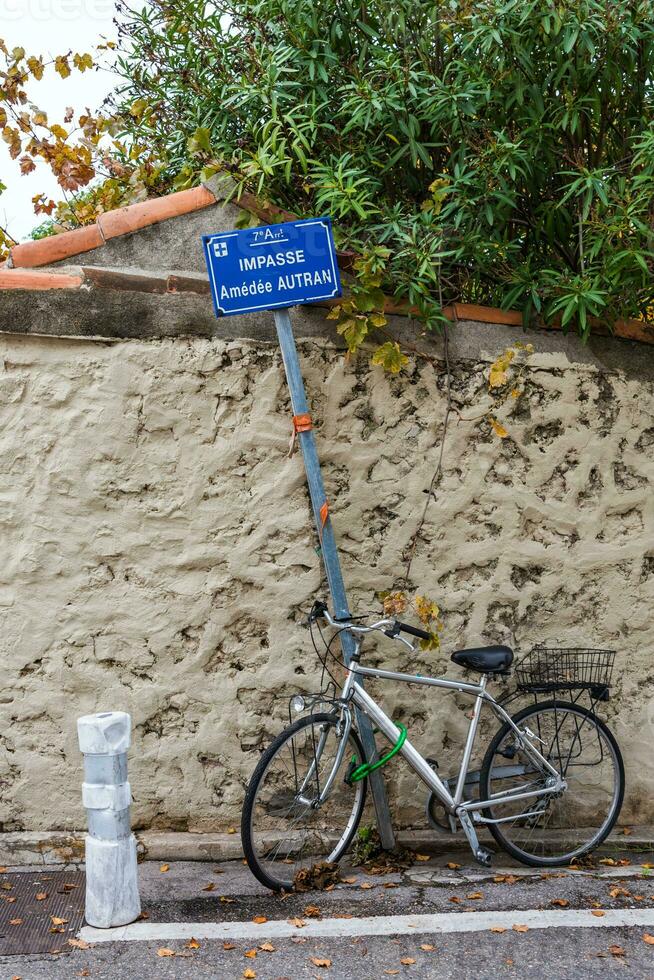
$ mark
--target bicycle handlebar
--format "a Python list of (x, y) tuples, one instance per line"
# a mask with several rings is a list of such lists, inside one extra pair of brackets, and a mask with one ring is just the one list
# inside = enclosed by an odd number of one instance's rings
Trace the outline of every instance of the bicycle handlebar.
[(382, 619), (368, 626), (359, 626), (354, 624), (351, 617), (343, 620), (332, 618), (326, 605), (321, 601), (316, 601), (309, 615), (309, 622), (323, 616), (331, 627), (342, 629), (348, 629), (355, 633), (363, 634), (377, 630), (383, 632), (390, 638), (398, 638), (398, 633), (403, 632), (420, 639), (429, 640), (431, 635), (426, 631), (395, 619)]

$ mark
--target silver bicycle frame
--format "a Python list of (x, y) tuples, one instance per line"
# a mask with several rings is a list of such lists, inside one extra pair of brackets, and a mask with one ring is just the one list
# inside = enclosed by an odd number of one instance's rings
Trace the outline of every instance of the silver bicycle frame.
[[(358, 709), (367, 715), (392, 744), (396, 743), (402, 732), (356, 679), (356, 675), (457, 691), (474, 696), (475, 703), (453, 796), (426, 760), (407, 738), (399, 751), (419, 777), (434, 793), (450, 813), (457, 814), (464, 824), (469, 824), (468, 811), (473, 811), (475, 822), (499, 822), (480, 816), (475, 811), (513, 801), (553, 795), (565, 788), (565, 782), (545, 757), (536, 749), (503, 708), (486, 690), (487, 678), (483, 674), (478, 684), (443, 678), (435, 678), (361, 666), (353, 660), (341, 695), (345, 702), (351, 700)], [(551, 784), (536, 790), (513, 790), (495, 794), (488, 800), (464, 801), (463, 794), (482, 706), (484, 702), (514, 730), (524, 751), (538, 770), (546, 770), (551, 775)], [(509, 819), (514, 820), (520, 815), (513, 814)]]

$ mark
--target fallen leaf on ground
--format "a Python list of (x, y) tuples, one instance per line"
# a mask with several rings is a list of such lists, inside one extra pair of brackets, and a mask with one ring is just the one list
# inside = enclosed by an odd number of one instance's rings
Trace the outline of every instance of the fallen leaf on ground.
[(561, 898), (552, 899), (550, 903), (552, 905), (564, 908), (569, 906), (569, 901)]
[(236, 828), (230, 826), (229, 828), (228, 826), (227, 833), (230, 834), (235, 834), (236, 832)]
[(221, 874), (224, 873), (224, 869), (217, 867), (213, 869), (213, 873), (217, 874)]
[(300, 917), (294, 917), (288, 920), (289, 923), (297, 928), (302, 928), (306, 926), (306, 924)]
[(654, 936), (646, 933), (642, 937), (644, 942), (650, 945), (654, 945)]
[(613, 886), (609, 891), (609, 893), (612, 898), (616, 898), (621, 896), (626, 897), (631, 897), (631, 893), (626, 889), (620, 886)]
[(643, 901), (645, 897), (646, 896), (640, 895), (634, 895), (633, 897), (634, 901)]
[(245, 980), (255, 980), (256, 976), (256, 972), (254, 970), (248, 968), (248, 969), (244, 970), (242, 975)]
[(176, 952), (169, 948), (164, 947), (157, 950), (157, 955), (160, 957), (174, 957)]
[(85, 941), (81, 939), (73, 938), (68, 939), (68, 944), (74, 948), (81, 949), (87, 949), (92, 948), (92, 945)]
[(632, 834), (632, 829), (629, 827), (625, 827), (622, 829), (622, 833), (624, 836), (628, 836)]
[(266, 923), (268, 921), (267, 917), (260, 915), (256, 916), (252, 919), (253, 923), (260, 924)]
[(500, 875), (494, 876), (493, 881), (496, 883), (501, 883), (514, 884), (518, 879), (516, 876), (509, 874), (507, 875)]
[(409, 957), (405, 957), (400, 960), (400, 961), (402, 965), (411, 965), (416, 963), (416, 959)]
[(615, 866), (617, 863), (614, 859), (609, 857), (604, 857), (606, 858), (601, 858), (599, 861), (600, 864), (608, 866)]
[(340, 880), (344, 883), (352, 884), (357, 883), (358, 879), (356, 877), (352, 876), (350, 877), (343, 878)]
[(295, 944), (303, 944), (307, 941), (304, 937), (291, 937), (291, 942)]
[(494, 933), (503, 933), (507, 931), (505, 927), (498, 926), (490, 927), (490, 931)]
[(0, 888), (4, 890), (12, 890), (13, 886), (10, 882), (4, 882), (0, 884)]
[(527, 925), (519, 924), (515, 924), (512, 926), (512, 930), (517, 932), (524, 933), (528, 931), (529, 931), (529, 927)]
[(213, 882), (211, 882), (202, 887), (202, 890), (209, 891), (213, 891), (217, 885)]
[(483, 899), (483, 893), (478, 891), (478, 892), (471, 893), (466, 895), (467, 900), (474, 900)]
[(259, 949), (263, 951), (270, 952), (276, 951), (276, 949), (270, 942), (266, 942), (259, 945)]
[(616, 944), (609, 946), (609, 952), (614, 956), (622, 956), (626, 954), (626, 952), (624, 948)]
[(63, 925), (69, 922), (69, 920), (67, 919), (54, 916), (51, 916), (51, 920), (53, 924), (58, 926)]
[(299, 892), (317, 890), (329, 890), (340, 881), (340, 872), (337, 864), (333, 862), (324, 862), (324, 861), (307, 868), (301, 868), (296, 874), (294, 878), (294, 891)]
[(460, 903), (461, 899), (457, 896), (450, 896), (448, 900), (453, 903)]
[(430, 944), (420, 944), (420, 949), (424, 951), (436, 951), (437, 949), (438, 948)]
[(453, 862), (448, 862), (447, 865), (448, 869), (454, 870), (458, 869), (462, 866), (461, 865)]
[(192, 936), (185, 945), (186, 948), (191, 949), (200, 949), (200, 943)]
[(23, 919), (21, 918), (17, 918), (10, 920), (10, 925), (14, 926), (19, 925), (23, 923)]
[(401, 972), (397, 969), (388, 969), (383, 971), (385, 975), (394, 976), (399, 974)]
[(255, 958), (257, 955), (257, 950), (255, 949), (251, 949), (244, 952), (244, 956), (248, 958)]
[(360, 886), (361, 889), (368, 890), (373, 888), (375, 884), (368, 882), (363, 882)]
[(48, 893), (44, 892), (39, 892), (41, 893), (37, 893), (35, 897), (37, 901), (42, 901), (47, 899), (48, 897)]
[(169, 864), (162, 864), (160, 867), (160, 872), (164, 873), (169, 872), (170, 868)]
[(592, 915), (598, 917), (602, 917), (606, 914), (603, 910), (597, 909), (593, 909), (591, 912)]
[(387, 889), (394, 889), (399, 887), (398, 883), (392, 882), (385, 882), (382, 887), (386, 888)]
[(327, 968), (331, 966), (332, 962), (329, 958), (310, 957), (311, 961), (316, 967)]
[(316, 918), (320, 917), (321, 913), (320, 909), (314, 905), (308, 905), (304, 910), (304, 916), (311, 918)]
[(224, 942), (223, 943), (223, 949), (226, 950), (232, 950), (236, 948), (235, 944), (226, 941)]
[(64, 929), (60, 927), (51, 927), (49, 930), (50, 933), (55, 934), (60, 934), (64, 933)]
[(431, 859), (430, 855), (418, 854), (418, 852), (415, 856), (417, 861), (422, 862), (427, 862)]
[(225, 896), (220, 896), (220, 902), (226, 904), (234, 904), (236, 900), (232, 898)]

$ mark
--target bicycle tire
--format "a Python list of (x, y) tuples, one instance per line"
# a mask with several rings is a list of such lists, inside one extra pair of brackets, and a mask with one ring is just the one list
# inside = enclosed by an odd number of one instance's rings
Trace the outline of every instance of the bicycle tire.
[[(241, 836), (244, 855), (250, 869), (259, 882), (273, 891), (292, 891), (294, 887), (293, 879), (289, 878), (274, 877), (266, 867), (262, 864), (254, 838), (253, 821), (258, 789), (275, 757), (289, 740), (307, 726), (319, 724), (337, 725), (338, 717), (327, 713), (315, 713), (299, 719), (280, 733), (263, 753), (251, 777), (245, 796), (241, 822)], [(359, 824), (365, 803), (367, 792), (367, 778), (363, 778), (353, 785), (354, 798), (353, 809), (345, 829), (335, 848), (328, 854), (325, 860), (338, 862), (348, 850)], [(351, 728), (349, 738), (356, 752), (359, 761), (365, 760), (365, 753), (357, 732)], [(346, 753), (346, 763), (350, 764)]]
[[(595, 725), (611, 749), (617, 772), (618, 784), (608, 816), (600, 828), (591, 839), (563, 854), (549, 856), (533, 854), (515, 845), (502, 831), (502, 824), (487, 824), (488, 829), (498, 844), (509, 854), (525, 865), (537, 867), (548, 867), (564, 865), (589, 853), (604, 841), (615, 824), (620, 812), (625, 793), (625, 777), (623, 760), (617, 741), (606, 724), (591, 711), (573, 702), (553, 700), (529, 705), (511, 717), (515, 725), (536, 714), (555, 711), (574, 713)], [(491, 766), (496, 753), (504, 738), (513, 731), (508, 721), (498, 730), (485, 753), (480, 772), (480, 799), (489, 799), (491, 794)], [(481, 812), (486, 818), (493, 818), (493, 812), (490, 807)]]

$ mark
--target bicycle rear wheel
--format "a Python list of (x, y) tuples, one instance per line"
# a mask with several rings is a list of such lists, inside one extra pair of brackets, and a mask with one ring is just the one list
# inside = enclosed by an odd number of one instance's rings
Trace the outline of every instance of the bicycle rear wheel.
[(365, 803), (367, 778), (349, 785), (343, 780), (354, 756), (359, 764), (365, 757), (357, 733), (351, 731), (329, 794), (322, 804), (317, 803), (337, 760), (342, 737), (337, 731), (338, 717), (321, 712), (301, 718), (282, 732), (263, 754), (254, 772), (247, 790), (242, 817), (241, 830), (244, 853), (251, 871), (263, 885), (273, 890), (292, 890), (297, 872), (323, 861), (336, 862), (345, 854), (356, 831)]
[[(614, 737), (605, 724), (590, 711), (574, 703), (553, 701), (528, 706), (511, 719), (521, 731), (529, 729), (532, 744), (566, 780), (568, 786), (560, 795), (519, 800), (488, 807), (481, 816), (502, 822), (487, 824), (494, 838), (507, 852), (525, 864), (535, 866), (554, 866), (569, 863), (594, 849), (606, 838), (618, 817), (624, 796), (625, 781), (622, 757)], [(480, 774), (480, 799), (491, 799), (495, 795), (512, 790), (530, 791), (544, 786), (548, 774), (537, 769), (520, 746), (514, 731), (507, 722), (496, 734), (485, 755)]]

